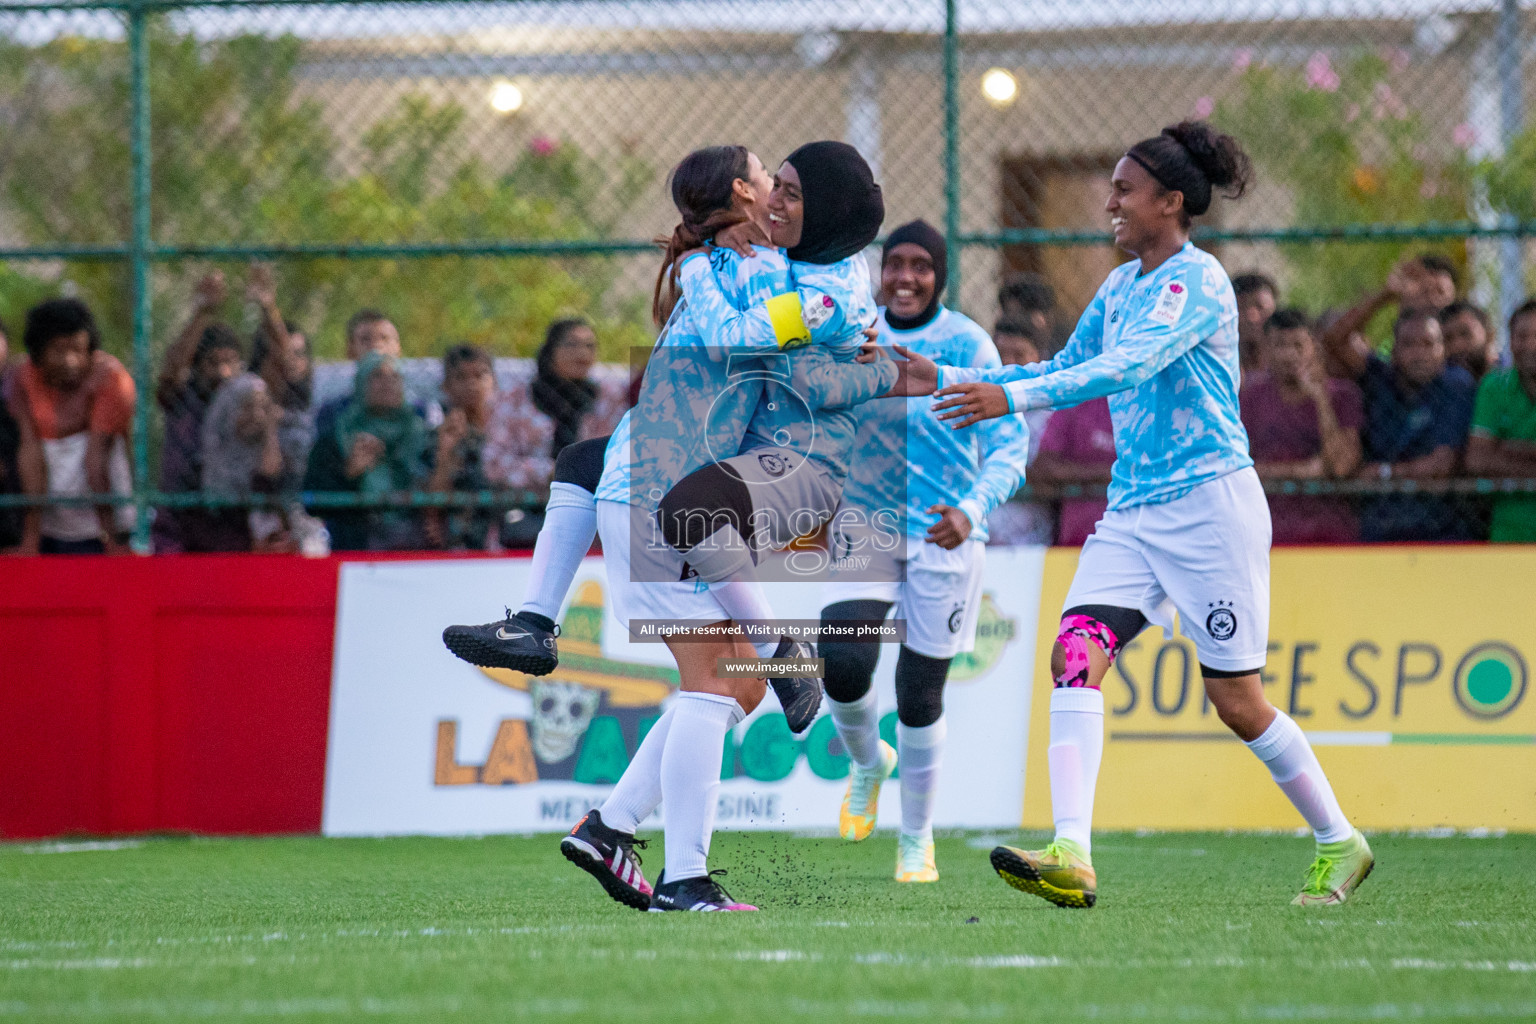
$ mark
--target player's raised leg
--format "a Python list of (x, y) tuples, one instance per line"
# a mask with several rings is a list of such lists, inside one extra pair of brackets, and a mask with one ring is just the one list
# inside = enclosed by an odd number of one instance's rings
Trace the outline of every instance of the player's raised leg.
[(818, 655), (824, 659), (826, 696), (830, 715), (850, 758), (849, 781), (839, 813), (839, 834), (845, 839), (858, 842), (868, 837), (875, 828), (880, 790), (897, 765), (897, 752), (878, 735), (879, 710), (872, 678), (881, 652), (878, 640), (836, 636), (828, 631), (855, 629), (859, 623), (877, 624), (883, 621), (893, 602), (885, 600), (839, 600), (823, 608), (821, 621), (824, 635), (818, 645)]
[(453, 625), (444, 630), (443, 643), (458, 657), (478, 666), (506, 668), (534, 675), (546, 675), (558, 665), (557, 619), (575, 575), (596, 535), (596, 491), (609, 438), (605, 437), (570, 444), (558, 454), (543, 524), (537, 537), (530, 567), (530, 579), (522, 607), (501, 621), (477, 625)]

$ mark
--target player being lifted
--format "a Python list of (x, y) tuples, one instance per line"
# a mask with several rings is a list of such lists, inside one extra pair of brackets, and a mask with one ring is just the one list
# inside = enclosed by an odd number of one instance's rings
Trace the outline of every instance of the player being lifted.
[[(1028, 453), (1028, 434), (1020, 417), (989, 419), (975, 431), (957, 432), (938, 421), (929, 398), (909, 398), (902, 402), (875, 401), (859, 407), (857, 443), (841, 505), (832, 520), (831, 571), (823, 592), (822, 627), (883, 620), (889, 611), (907, 627), (896, 665), (897, 751), (878, 736), (879, 711), (871, 680), (882, 649), (876, 639), (821, 639), (830, 714), (853, 764), (839, 819), (840, 835), (855, 842), (867, 838), (874, 828), (880, 787), (900, 760), (901, 815), (895, 875), (897, 882), (937, 881), (932, 830), (934, 798), (945, 738), (943, 690), (952, 657), (974, 644), (988, 514), (1022, 484)], [(947, 278), (947, 250), (943, 236), (922, 220), (894, 229), (882, 252), (880, 344), (899, 344), (942, 365), (995, 369), (1001, 365), (995, 346), (982, 327), (939, 302)]]
[(1270, 517), (1238, 413), (1239, 359), (1234, 291), (1220, 263), (1188, 241), (1192, 218), (1206, 212), (1217, 189), (1237, 199), (1251, 182), (1250, 162), (1236, 141), (1201, 122), (1183, 122), (1131, 147), (1114, 169), (1107, 207), (1117, 246), (1138, 258), (1115, 269), (1099, 289), (1060, 355), (1047, 362), (995, 371), (911, 365), (904, 381), (905, 393), (921, 392), (929, 379), (938, 383), (940, 416), (959, 428), (1002, 416), (1108, 396), (1117, 450), (1106, 513), (1083, 549), (1050, 660), (1053, 679), (1048, 759), (1056, 837), (1043, 851), (996, 847), (991, 863), (1007, 883), (1064, 907), (1090, 907), (1097, 897), (1090, 852), (1090, 814), (1103, 746), (1102, 680), (1118, 652), (1151, 620), (1171, 629), (1174, 609), (1197, 651), (1207, 694), (1222, 721), (1252, 750), (1315, 832), (1317, 853), (1296, 904), (1342, 904), (1365, 878), (1375, 862), (1365, 839), (1347, 820), (1306, 738), (1293, 720), (1266, 701), (1259, 674), (1268, 654)]

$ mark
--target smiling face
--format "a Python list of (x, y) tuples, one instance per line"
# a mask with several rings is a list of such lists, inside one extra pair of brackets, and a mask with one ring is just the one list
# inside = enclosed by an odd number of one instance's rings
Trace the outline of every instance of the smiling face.
[(911, 319), (923, 313), (934, 296), (936, 285), (936, 273), (932, 257), (926, 249), (914, 243), (904, 242), (893, 247), (886, 253), (881, 272), (881, 288), (889, 311), (897, 317)]
[(1111, 192), (1104, 209), (1109, 212), (1115, 245), (1133, 255), (1141, 254), (1174, 231), (1180, 230), (1179, 217), (1182, 207), (1182, 193), (1165, 190), (1140, 164), (1128, 157), (1124, 157), (1116, 164), (1111, 181)]
[(770, 224), (770, 236), (774, 246), (787, 249), (799, 244), (803, 232), (804, 200), (799, 174), (792, 165), (785, 161), (774, 178), (767, 205)]

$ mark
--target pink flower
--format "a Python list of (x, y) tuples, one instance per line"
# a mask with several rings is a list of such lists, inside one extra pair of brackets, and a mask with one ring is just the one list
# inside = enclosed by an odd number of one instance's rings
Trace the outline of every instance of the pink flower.
[(1351, 103), (1347, 105), (1344, 114), (1344, 120), (1346, 124), (1354, 122), (1361, 115), (1361, 109), (1358, 103)]
[(1253, 62), (1255, 54), (1253, 48), (1245, 47), (1235, 50), (1232, 63), (1233, 70), (1240, 72), (1247, 70)]
[(1477, 142), (1477, 131), (1470, 124), (1463, 122), (1454, 128), (1452, 134), (1452, 141), (1458, 148), (1467, 149)]
[(1411, 55), (1408, 50), (1402, 47), (1384, 47), (1381, 55), (1388, 63), (1393, 72), (1400, 74), (1406, 70), (1411, 64)]
[(1196, 100), (1193, 109), (1194, 116), (1198, 119), (1204, 119), (1210, 117), (1214, 110), (1215, 106), (1215, 102), (1213, 98), (1209, 96), (1202, 96)]
[(528, 145), (529, 151), (538, 156), (547, 156), (553, 153), (559, 146), (558, 141), (550, 136), (543, 134), (538, 134), (529, 139)]
[(1373, 88), (1373, 95), (1378, 103), (1386, 104), (1392, 99), (1393, 95), (1391, 88), (1385, 81), (1378, 81)]
[(1331, 66), (1331, 61), (1326, 53), (1318, 50), (1308, 61), (1306, 67), (1306, 80), (1308, 87), (1327, 92), (1337, 91), (1341, 83), (1338, 75)]

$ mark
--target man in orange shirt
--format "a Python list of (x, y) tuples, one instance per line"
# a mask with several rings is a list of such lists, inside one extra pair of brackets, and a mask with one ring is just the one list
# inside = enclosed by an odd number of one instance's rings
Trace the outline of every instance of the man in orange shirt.
[[(24, 493), (66, 496), (128, 492), (132, 485), (126, 445), (134, 413), (135, 382), (118, 359), (100, 350), (99, 330), (88, 306), (76, 299), (50, 299), (28, 311), (22, 340), (29, 356), (15, 375), (10, 403), (19, 420), (25, 420), (19, 458)], [(107, 505), (92, 507), (56, 505), (27, 513), (20, 550), (24, 553), (123, 553), (132, 523), (132, 509)]]

